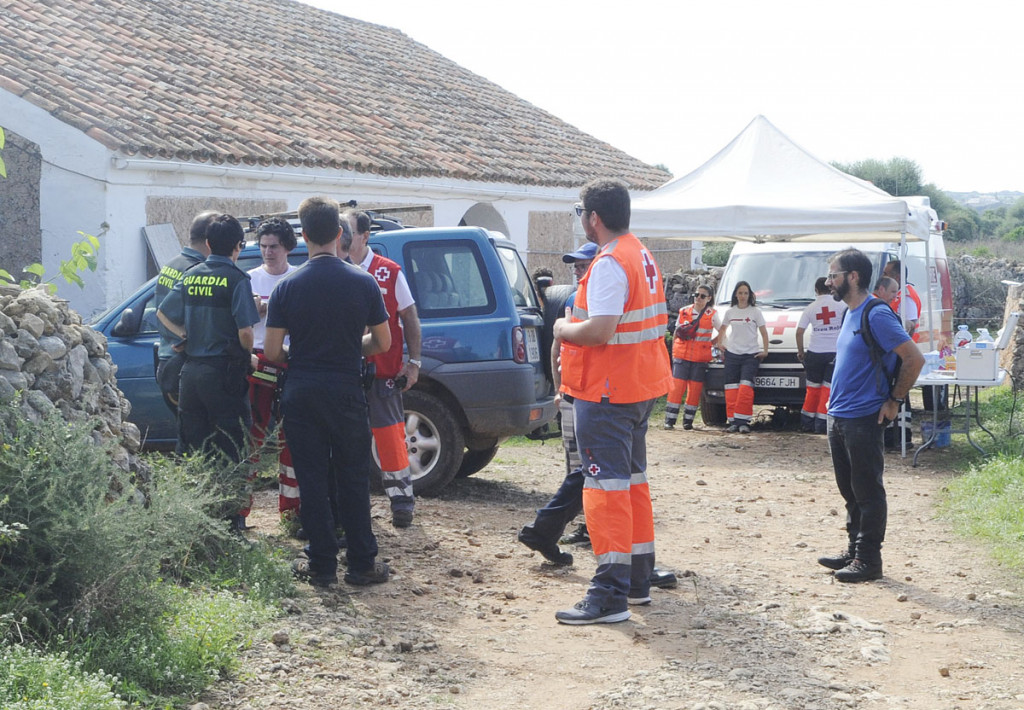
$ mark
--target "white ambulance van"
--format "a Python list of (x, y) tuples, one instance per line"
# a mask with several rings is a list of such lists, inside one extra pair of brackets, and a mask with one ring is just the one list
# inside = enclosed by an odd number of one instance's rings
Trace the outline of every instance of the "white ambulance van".
[[(795, 332), (803, 309), (814, 300), (814, 280), (827, 275), (829, 257), (842, 249), (853, 247), (865, 253), (872, 261), (872, 289), (887, 261), (899, 258), (900, 243), (850, 243), (736, 242), (715, 295), (716, 307), (721, 313), (728, 309), (732, 292), (738, 282), (747, 280), (765, 317), (769, 340), (769, 354), (761, 364), (755, 382), (755, 405), (774, 405), (778, 411), (799, 411), (804, 399), (805, 381), (803, 366), (796, 358)], [(940, 222), (933, 221), (933, 231), (928, 241), (906, 242), (907, 252), (902, 264), (909, 273), (908, 282), (915, 287), (923, 304), (917, 345), (924, 352), (941, 350), (952, 343), (952, 293)], [(708, 370), (702, 398), (702, 418), (707, 425), (725, 424), (724, 379), (722, 362), (713, 362)]]

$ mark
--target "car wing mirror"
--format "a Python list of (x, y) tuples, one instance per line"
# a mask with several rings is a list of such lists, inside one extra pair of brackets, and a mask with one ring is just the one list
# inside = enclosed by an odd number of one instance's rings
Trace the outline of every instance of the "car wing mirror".
[(126, 308), (122, 313), (120, 318), (112, 330), (112, 334), (119, 337), (126, 337), (134, 335), (138, 333), (141, 321), (141, 312), (138, 313), (131, 308)]

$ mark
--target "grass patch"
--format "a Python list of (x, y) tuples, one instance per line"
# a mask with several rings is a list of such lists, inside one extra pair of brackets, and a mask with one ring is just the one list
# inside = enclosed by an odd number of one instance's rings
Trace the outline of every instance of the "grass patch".
[(941, 507), (943, 514), (949, 518), (958, 532), (984, 541), (999, 562), (1018, 572), (1024, 572), (1024, 464), (1019, 457), (1000, 456), (973, 467), (964, 475), (955, 479), (948, 485)]
[(71, 660), (66, 653), (46, 654), (21, 646), (0, 646), (0, 706), (8, 710), (65, 710), (71, 708), (78, 710), (120, 710), (128, 705), (111, 689), (117, 679), (105, 672), (89, 673), (83, 669), (80, 662)]
[(276, 615), (276, 610), (267, 604), (244, 600), (229, 592), (197, 588), (187, 589), (166, 585), (160, 588), (168, 610), (158, 624), (140, 626), (114, 633), (104, 632), (72, 636), (66, 640), (82, 659), (84, 668), (101, 668), (117, 677), (114, 685), (122, 696), (139, 703), (153, 704), (161, 698), (193, 697), (213, 682), (237, 670), (239, 649), (250, 645), (253, 630)]

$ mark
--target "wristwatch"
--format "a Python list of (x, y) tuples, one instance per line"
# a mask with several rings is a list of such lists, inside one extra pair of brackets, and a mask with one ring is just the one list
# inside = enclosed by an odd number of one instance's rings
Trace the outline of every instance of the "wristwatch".
[(899, 405), (902, 406), (905, 402), (905, 398), (897, 398), (891, 395), (888, 398), (888, 399), (895, 402)]
[(410, 358), (409, 360), (408, 358), (408, 363), (414, 365), (418, 367), (422, 367), (422, 362), (419, 360)]

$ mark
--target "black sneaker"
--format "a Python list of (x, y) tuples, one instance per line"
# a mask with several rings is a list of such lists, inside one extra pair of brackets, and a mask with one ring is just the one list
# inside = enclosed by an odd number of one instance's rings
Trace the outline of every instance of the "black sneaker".
[(571, 545), (576, 544), (590, 544), (590, 536), (586, 524), (584, 523), (578, 525), (574, 531), (562, 537), (560, 541), (561, 544)]
[(839, 582), (854, 583), (865, 581), (881, 579), (883, 575), (881, 563), (877, 564), (868, 564), (858, 559), (855, 559), (845, 567), (835, 572), (834, 575)]
[(392, 512), (392, 523), (395, 528), (406, 528), (410, 527), (413, 521), (413, 511), (407, 510), (400, 510)]
[(739, 425), (734, 423), (735, 424), (731, 424), (726, 428), (726, 432), (731, 433), (736, 433), (740, 431)]
[(359, 572), (348, 571), (344, 577), (346, 583), (359, 586), (364, 586), (374, 584), (378, 584), (387, 582), (390, 576), (390, 567), (385, 563), (376, 561), (370, 569)]
[(627, 620), (631, 617), (631, 613), (628, 609), (616, 610), (599, 607), (584, 599), (576, 604), (573, 608), (556, 612), (555, 616), (558, 623), (573, 625), (581, 625), (605, 623), (615, 623)]
[(307, 581), (310, 585), (318, 587), (328, 587), (338, 583), (338, 578), (336, 573), (326, 574), (317, 572), (311, 569), (309, 560), (304, 558), (294, 559), (291, 564), (291, 568), (294, 576), (300, 580)]
[(846, 567), (854, 560), (854, 556), (847, 551), (844, 551), (840, 553), (832, 556), (823, 556), (818, 558), (817, 563), (832, 570), (840, 570)]
[(683, 429), (688, 431), (693, 430), (693, 425), (692, 421), (684, 421), (683, 425)]
[(676, 575), (671, 572), (655, 568), (650, 575), (649, 582), (652, 587), (665, 588), (675, 588), (678, 583)]
[(543, 557), (556, 566), (571, 566), (573, 562), (573, 557), (570, 553), (562, 552), (559, 548), (557, 544), (549, 540), (542, 540), (531, 527), (525, 526), (518, 534), (518, 540), (523, 544), (529, 548), (540, 553)]
[(674, 430), (674, 423), (665, 422), (662, 427), (665, 430)]

